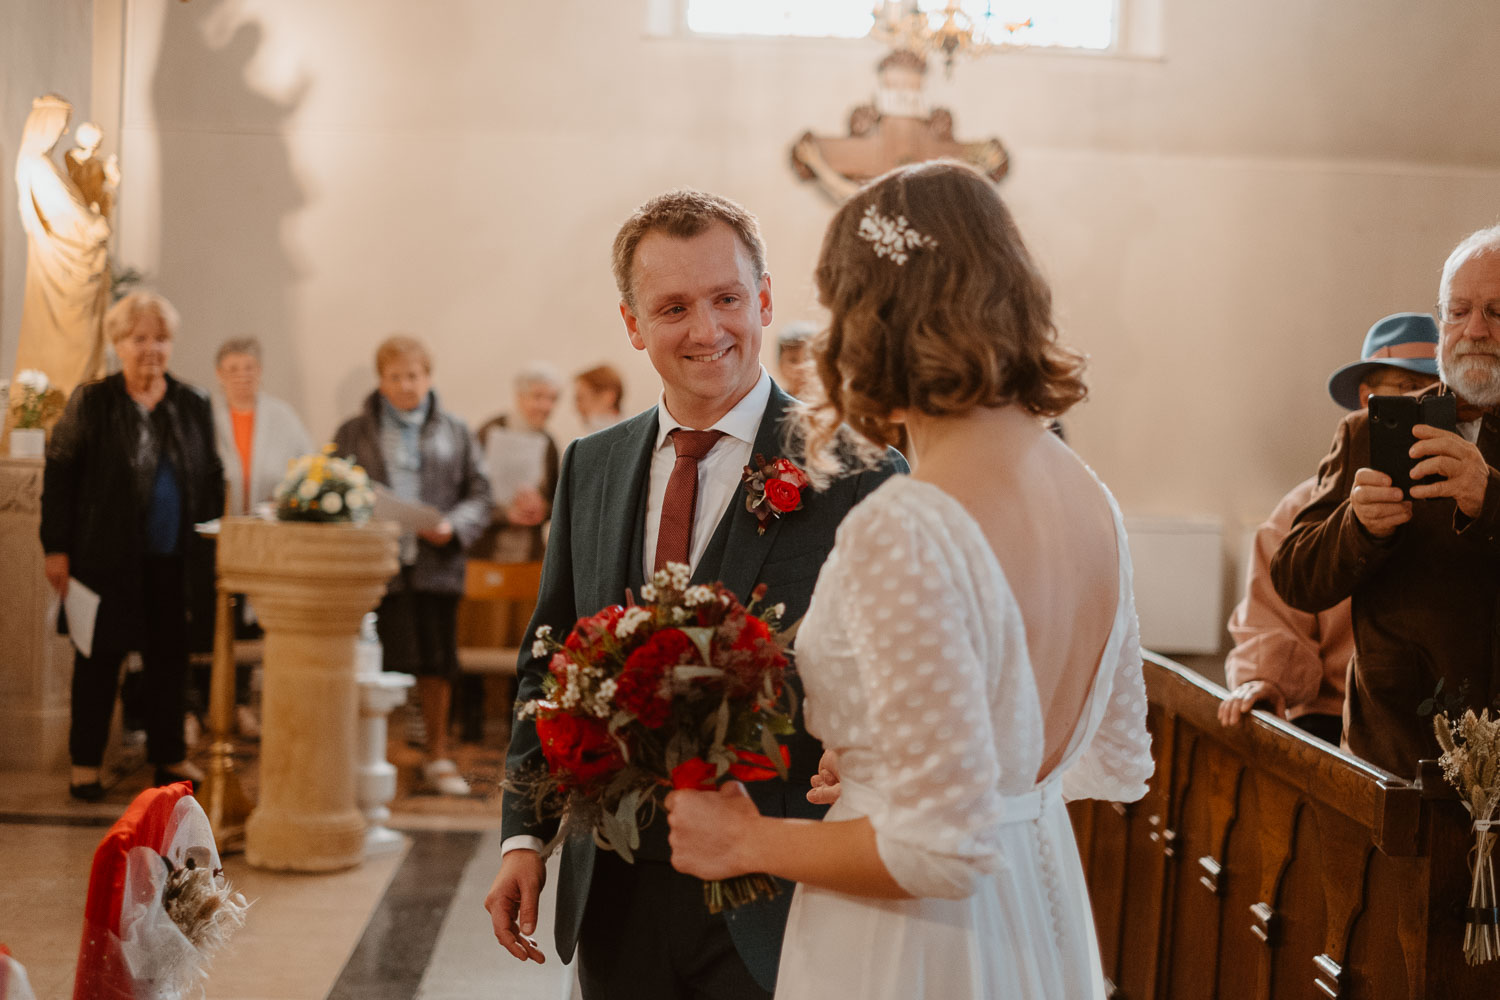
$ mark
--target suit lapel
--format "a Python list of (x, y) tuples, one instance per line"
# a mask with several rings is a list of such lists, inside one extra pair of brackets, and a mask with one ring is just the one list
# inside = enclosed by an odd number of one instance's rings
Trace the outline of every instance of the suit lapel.
[(595, 576), (595, 592), (600, 601), (586, 613), (592, 613), (600, 607), (621, 602), (634, 574), (630, 563), (632, 552), (639, 556), (639, 541), (645, 490), (658, 426), (656, 406), (635, 418), (627, 436), (611, 449), (599, 485), (605, 501), (597, 506), (602, 515), (598, 525), (598, 563)]
[[(696, 582), (720, 581), (742, 600), (747, 600), (780, 530), (780, 518), (769, 520), (764, 535), (758, 532), (758, 519), (745, 508), (744, 489), (736, 489), (695, 575)], [(782, 423), (792, 399), (773, 382), (770, 397), (752, 449), (750, 463), (758, 453), (770, 458), (779, 456), (783, 448)]]

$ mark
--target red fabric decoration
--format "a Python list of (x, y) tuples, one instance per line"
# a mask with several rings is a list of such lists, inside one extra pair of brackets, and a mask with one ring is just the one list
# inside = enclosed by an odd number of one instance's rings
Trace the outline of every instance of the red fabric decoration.
[(191, 783), (185, 781), (149, 789), (137, 796), (125, 813), (111, 828), (96, 850), (91, 870), (73, 1000), (91, 1000), (102, 997), (126, 999), (133, 997), (130, 978), (115, 942), (118, 936), (128, 852), (136, 846), (146, 846), (159, 852), (164, 851), (168, 823), (179, 800), (191, 794)]

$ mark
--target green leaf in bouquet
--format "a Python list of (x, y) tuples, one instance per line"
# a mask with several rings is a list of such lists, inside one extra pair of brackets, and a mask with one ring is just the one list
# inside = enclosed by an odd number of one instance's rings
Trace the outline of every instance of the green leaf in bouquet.
[(639, 849), (640, 839), (637, 816), (642, 794), (640, 788), (633, 788), (622, 797), (614, 816), (615, 824), (623, 836), (625, 844), (632, 850)]
[(788, 771), (787, 766), (781, 755), (780, 746), (774, 737), (769, 728), (763, 726), (760, 731), (762, 751), (772, 763), (779, 777), (783, 780), (788, 780)]
[(596, 842), (602, 833), (603, 841), (601, 846), (618, 854), (628, 863), (633, 863), (633, 855), (629, 840), (629, 835), (614, 815), (606, 811), (600, 815), (600, 826), (602, 830), (596, 831)]
[(699, 653), (703, 664), (712, 664), (711, 645), (715, 629), (701, 626), (684, 626), (679, 629), (693, 642)]
[(634, 716), (629, 712), (622, 710), (617, 710), (612, 716), (608, 724), (608, 730), (611, 735), (615, 734), (618, 730), (633, 720)]
[(789, 716), (775, 715), (768, 718), (764, 724), (766, 728), (775, 734), (780, 735), (790, 735), (795, 732), (795, 728)]

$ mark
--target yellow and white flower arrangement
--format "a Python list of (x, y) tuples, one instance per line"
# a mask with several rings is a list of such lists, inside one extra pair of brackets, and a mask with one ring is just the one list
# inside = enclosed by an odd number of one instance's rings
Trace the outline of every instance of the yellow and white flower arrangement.
[(275, 492), (276, 517), (281, 520), (324, 522), (365, 522), (370, 516), (376, 500), (366, 471), (351, 459), (334, 456), (334, 445), (328, 444), (321, 453), (302, 456), (289, 463), (287, 475)]
[(67, 399), (61, 389), (53, 386), (45, 373), (37, 369), (25, 369), (16, 373), (13, 382), (8, 384), (0, 379), (0, 398), (8, 398), (8, 405), (15, 418), (14, 427), (21, 429), (32, 429), (45, 427), (46, 422), (62, 412)]
[(1500, 833), (1500, 757), (1500, 715), (1492, 719), (1487, 708), (1477, 715), (1471, 708), (1455, 721), (1448, 714), (1435, 714), (1434, 731), (1444, 754), (1438, 759), (1445, 779), (1458, 790), (1462, 802), (1472, 817), (1476, 843), (1471, 853), (1473, 878), (1466, 915), (1465, 956), (1471, 966), (1500, 958), (1500, 905), (1492, 856)]

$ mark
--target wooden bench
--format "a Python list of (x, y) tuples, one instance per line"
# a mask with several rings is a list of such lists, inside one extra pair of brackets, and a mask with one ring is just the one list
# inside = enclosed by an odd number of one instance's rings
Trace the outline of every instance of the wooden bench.
[(1417, 781), (1405, 781), (1306, 734), (1273, 715), (1258, 710), (1237, 727), (1221, 728), (1215, 712), (1225, 690), (1174, 662), (1147, 653), (1145, 671), (1156, 772), (1146, 798), (1134, 804), (1082, 801), (1069, 806), (1088, 880), (1105, 972), (1115, 996), (1133, 1000), (1223, 998), (1388, 998), (1406, 1000), (1500, 997), (1500, 965), (1468, 967), (1463, 956), (1463, 915), (1470, 884), (1465, 860), (1473, 842), (1468, 815), (1428, 762)]
[[(541, 562), (501, 563), (470, 559), (467, 564), (464, 594), (459, 606), (457, 627), (459, 671), (471, 679), (459, 678), (455, 696), (474, 700), (474, 704), (456, 705), (469, 739), (481, 738), (486, 716), (510, 720), (510, 678), (515, 677), (520, 650), (516, 643), (520, 641), (540, 587)], [(487, 677), (498, 677), (505, 682), (497, 685), (482, 681)], [(487, 686), (494, 689), (487, 695), (484, 690)]]

